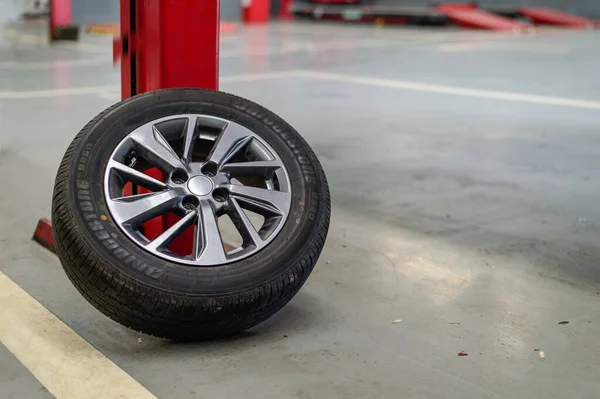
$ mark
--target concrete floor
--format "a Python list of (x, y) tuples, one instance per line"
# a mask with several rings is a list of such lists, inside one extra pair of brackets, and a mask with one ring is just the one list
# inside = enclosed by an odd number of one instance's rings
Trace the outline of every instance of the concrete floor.
[[(600, 80), (598, 76), (600, 32), (546, 32), (526, 37), (490, 33), (291, 24), (274, 24), (267, 28), (249, 28), (222, 40), (222, 89), (254, 100), (274, 110), (296, 127), (313, 146), (325, 166), (333, 194), (333, 220), (325, 252), (306, 286), (288, 306), (273, 318), (236, 339), (210, 343), (178, 344), (145, 337), (140, 345), (139, 335), (113, 323), (87, 304), (69, 283), (55, 257), (29, 240), (38, 217), (48, 216), (54, 175), (67, 144), (87, 121), (119, 98), (119, 69), (112, 69), (109, 37), (86, 37), (80, 44), (47, 47), (35, 30), (9, 24), (0, 43), (0, 269), (80, 335), (159, 398), (464, 398), (468, 397), (557, 398), (596, 398), (599, 390), (600, 282), (599, 206), (600, 156)], [(0, 398), (43, 398), (51, 396), (4, 347), (0, 347)], [(294, 71), (283, 75), (267, 75), (279, 71)]]

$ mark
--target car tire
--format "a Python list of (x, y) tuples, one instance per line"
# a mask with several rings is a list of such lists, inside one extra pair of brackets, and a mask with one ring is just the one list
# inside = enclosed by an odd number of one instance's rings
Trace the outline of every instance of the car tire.
[[(97, 116), (82, 129), (68, 148), (57, 173), (52, 204), (52, 219), (57, 253), (67, 275), (79, 292), (95, 307), (107, 316), (127, 327), (154, 336), (177, 340), (202, 340), (232, 335), (261, 323), (282, 308), (300, 289), (315, 266), (325, 242), (330, 220), (330, 196), (325, 174), (316, 156), (302, 137), (288, 124), (272, 112), (250, 101), (227, 93), (198, 89), (165, 89), (136, 96), (114, 105)], [(262, 248), (243, 237), (242, 250), (220, 253), (221, 264), (210, 264), (211, 256), (201, 264), (194, 264), (209, 248), (211, 218), (201, 215), (222, 206), (221, 212), (231, 212), (233, 202), (243, 203), (232, 190), (227, 200), (214, 196), (219, 182), (212, 181), (213, 192), (207, 194), (190, 182), (216, 178), (204, 170), (209, 161), (190, 162), (185, 166), (207, 174), (199, 178), (189, 171), (184, 184), (174, 178), (176, 172), (163, 171), (167, 183), (179, 190), (171, 203), (181, 219), (194, 219), (194, 247), (192, 255), (175, 254), (164, 246), (153, 252), (142, 221), (123, 223), (122, 203), (148, 202), (147, 196), (156, 196), (156, 192), (148, 192), (132, 199), (119, 197), (128, 183), (110, 165), (126, 170), (135, 182), (145, 181), (131, 171), (140, 161), (133, 162), (130, 155), (118, 154), (122, 145), (140, 145), (133, 133), (154, 122), (173, 118), (171, 129), (179, 122), (178, 115), (196, 115), (203, 121), (219, 121), (251, 132), (252, 151), (267, 153), (264, 163), (271, 160), (269, 151), (276, 155), (286, 183), (289, 202), (264, 212), (274, 212), (263, 218), (278, 226), (262, 227), (259, 234), (275, 234), (267, 239), (253, 235)], [(221, 142), (227, 128), (210, 126), (201, 128), (214, 133), (214, 146)], [(273, 187), (273, 175), (270, 171), (269, 184), (261, 183), (269, 196), (279, 190)], [(246, 197), (246, 201), (262, 210), (271, 203)], [(145, 156), (166, 165), (163, 159), (152, 158), (153, 150), (143, 150)], [(239, 185), (225, 182), (222, 186), (237, 190)], [(117, 155), (128, 162), (115, 164)], [(191, 206), (184, 205), (185, 198), (192, 198)], [(231, 175), (214, 170), (224, 179)], [(214, 156), (217, 150), (213, 147), (207, 157)], [(250, 156), (250, 149), (244, 149), (243, 157)], [(166, 141), (173, 151), (175, 141)], [(134, 223), (140, 231), (132, 231)], [(215, 168), (228, 169), (212, 163)], [(278, 179), (275, 186), (282, 187)]]

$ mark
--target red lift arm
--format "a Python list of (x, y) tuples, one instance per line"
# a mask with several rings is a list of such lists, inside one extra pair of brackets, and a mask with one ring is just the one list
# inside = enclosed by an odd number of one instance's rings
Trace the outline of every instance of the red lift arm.
[(584, 29), (600, 27), (600, 23), (590, 19), (569, 14), (546, 7), (524, 7), (520, 9), (520, 14), (527, 17), (537, 24), (546, 24), (563, 26), (578, 29)]
[(461, 26), (472, 28), (495, 30), (514, 31), (528, 30), (531, 25), (478, 9), (478, 6), (474, 3), (445, 3), (437, 6), (437, 11), (447, 15), (449, 19)]

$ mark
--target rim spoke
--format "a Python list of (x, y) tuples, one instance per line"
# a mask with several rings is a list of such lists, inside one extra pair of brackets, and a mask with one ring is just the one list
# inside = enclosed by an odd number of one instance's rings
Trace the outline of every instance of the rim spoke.
[(203, 200), (198, 212), (199, 214), (197, 219), (193, 255), (194, 259), (204, 264), (219, 264), (227, 261), (216, 217), (209, 202)]
[(194, 143), (197, 139), (198, 131), (197, 127), (199, 118), (197, 117), (189, 117), (186, 123), (184, 140), (185, 139), (184, 145), (184, 149), (182, 158), (185, 163), (189, 164), (191, 160), (193, 147)]
[(170, 172), (178, 168), (185, 169), (184, 165), (175, 152), (155, 126), (134, 133), (131, 137), (133, 141), (137, 144), (138, 148), (147, 159), (161, 170), (166, 172)]
[(277, 160), (272, 160), (270, 161), (255, 161), (234, 163), (230, 163), (222, 166), (221, 172), (227, 173), (232, 177), (255, 176), (260, 176), (270, 178), (273, 173), (283, 166), (281, 162)]
[(230, 195), (252, 207), (256, 207), (265, 211), (281, 215), (286, 215), (290, 207), (291, 193), (248, 186), (236, 185), (228, 185), (225, 187), (229, 190)]
[(238, 230), (244, 241), (252, 243), (259, 248), (263, 246), (264, 242), (256, 230), (254, 226), (247, 215), (240, 206), (235, 198), (230, 198), (229, 200), (233, 207), (230, 217), (232, 221)]
[(146, 248), (156, 250), (162, 250), (168, 246), (175, 238), (185, 231), (188, 227), (192, 225), (197, 216), (197, 213), (193, 212), (187, 215), (176, 223), (147, 245)]
[(213, 162), (220, 166), (224, 164), (229, 160), (236, 155), (237, 152), (252, 140), (252, 133), (245, 128), (237, 124), (230, 123), (221, 133), (218, 137), (214, 146), (208, 157), (208, 161)]
[(168, 188), (168, 185), (141, 172), (136, 170), (116, 161), (112, 160), (109, 163), (108, 167), (114, 170), (124, 179), (134, 184), (139, 185), (149, 190), (158, 191)]
[(175, 189), (158, 193), (143, 194), (119, 198), (112, 200), (112, 210), (121, 221), (122, 219), (122, 224), (130, 224), (134, 225), (142, 223), (152, 218), (163, 214), (174, 207), (178, 199), (178, 193)]

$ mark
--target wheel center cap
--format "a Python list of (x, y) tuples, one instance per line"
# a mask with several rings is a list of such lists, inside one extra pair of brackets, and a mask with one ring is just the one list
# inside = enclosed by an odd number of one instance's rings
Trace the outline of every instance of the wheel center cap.
[(194, 194), (199, 196), (203, 196), (207, 195), (211, 193), (213, 189), (213, 185), (212, 181), (208, 178), (203, 176), (195, 176), (188, 181), (188, 188), (190, 192)]

